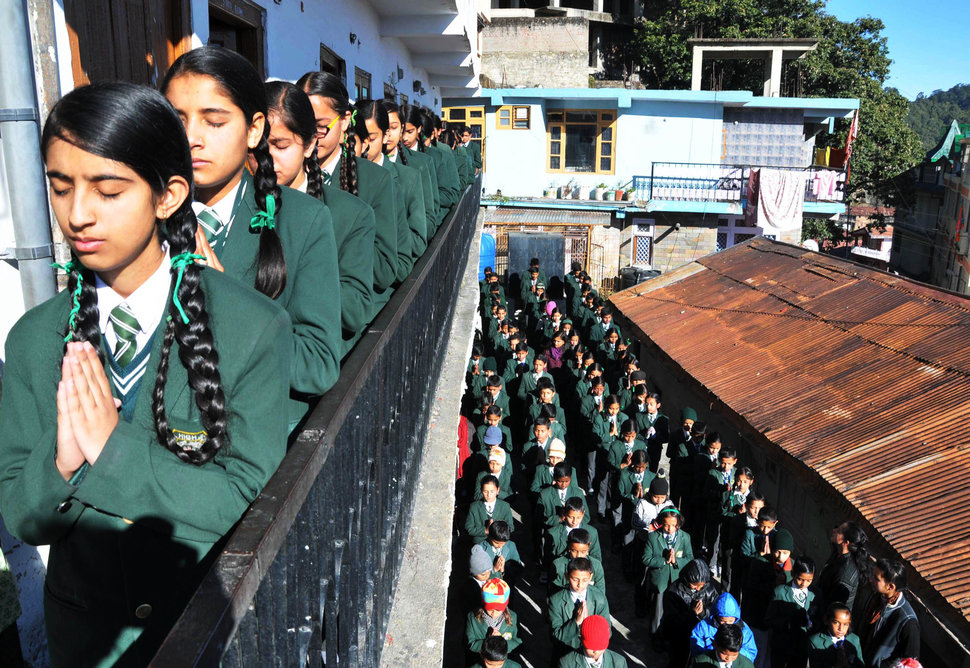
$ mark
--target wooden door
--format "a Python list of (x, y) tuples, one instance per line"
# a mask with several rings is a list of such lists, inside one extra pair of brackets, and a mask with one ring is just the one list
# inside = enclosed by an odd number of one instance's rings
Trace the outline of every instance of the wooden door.
[(94, 82), (122, 80), (157, 88), (172, 62), (191, 47), (188, 0), (64, 0), (64, 8), (71, 48), (72, 68), (75, 87)]

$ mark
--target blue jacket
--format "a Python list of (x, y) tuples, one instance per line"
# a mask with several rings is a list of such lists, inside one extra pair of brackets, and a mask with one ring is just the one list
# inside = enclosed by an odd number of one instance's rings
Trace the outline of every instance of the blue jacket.
[(724, 593), (718, 598), (713, 614), (697, 624), (691, 634), (690, 651), (692, 655), (698, 655), (713, 648), (713, 639), (718, 627), (717, 618), (732, 617), (742, 626), (743, 640), (740, 653), (754, 662), (757, 655), (757, 649), (753, 634), (749, 626), (741, 620), (741, 608), (735, 598), (729, 593)]

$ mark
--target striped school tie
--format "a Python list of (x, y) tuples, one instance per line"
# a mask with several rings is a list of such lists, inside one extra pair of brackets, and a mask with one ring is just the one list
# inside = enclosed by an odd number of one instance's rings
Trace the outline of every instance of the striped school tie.
[(224, 224), (214, 210), (210, 209), (205, 209), (197, 214), (197, 218), (204, 231), (207, 240), (211, 242), (215, 238), (223, 231)]
[(332, 177), (329, 171), (321, 170), (323, 183), (326, 185), (332, 185)]
[(140, 330), (140, 325), (127, 304), (123, 302), (112, 310), (108, 316), (117, 337), (117, 342), (113, 354), (119, 366), (125, 368), (130, 364), (136, 353), (137, 348), (136, 335)]

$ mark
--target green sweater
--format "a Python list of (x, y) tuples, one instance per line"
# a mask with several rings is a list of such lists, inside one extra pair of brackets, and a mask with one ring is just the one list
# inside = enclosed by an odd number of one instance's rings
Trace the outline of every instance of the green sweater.
[(409, 186), (402, 181), (402, 173), (398, 166), (385, 157), (380, 167), (391, 175), (395, 195), (396, 225), (396, 235), (395, 284), (402, 282), (409, 274), (414, 262), (412, 250), (413, 241), (408, 219), (408, 199), (405, 191)]
[[(287, 279), (284, 289), (275, 301), (287, 311), (292, 322), (290, 383), (291, 390), (304, 398), (291, 400), (288, 406), (289, 423), (294, 426), (308, 409), (309, 398), (325, 393), (335, 383), (339, 375), (342, 344), (341, 337), (341, 303), (339, 294), (334, 288), (340, 284), (336, 244), (331, 214), (328, 208), (318, 200), (288, 188), (282, 188), (282, 206), (277, 213), (276, 227), (286, 257)], [(245, 170), (242, 178), (247, 184), (247, 189), (219, 257), (226, 274), (251, 287), (255, 282), (259, 235), (251, 232), (248, 223), (257, 211), (251, 177)]]
[(432, 144), (426, 147), (425, 153), (431, 156), (435, 163), (439, 187), (439, 225), (457, 203), (461, 193), (457, 168), (450, 151), (441, 144), (437, 145)]
[(338, 251), (338, 267), (340, 275), (340, 284), (343, 354), (348, 352), (369, 322), (374, 308), (373, 281), (373, 268), (375, 236), (375, 222), (373, 210), (360, 199), (331, 185), (323, 185), (322, 200), (330, 210), (334, 223), (334, 233)]
[[(416, 150), (408, 150), (407, 159), (409, 165), (414, 165), (420, 168), (430, 182), (433, 206), (429, 212), (429, 239), (437, 229), (443, 218), (440, 213), (442, 209), (436, 162), (430, 154)], [(428, 197), (426, 192), (426, 207)]]
[(415, 166), (405, 165), (399, 162), (393, 162), (385, 158), (385, 165), (389, 164), (394, 166), (399, 173), (402, 186), (411, 246), (411, 265), (424, 253), (431, 235), (431, 228), (427, 221), (428, 211), (425, 199), (424, 179), (421, 170)]
[(674, 540), (673, 549), (675, 553), (675, 562), (672, 566), (667, 561), (668, 546), (661, 531), (655, 531), (648, 534), (642, 560), (643, 564), (648, 568), (647, 577), (652, 589), (661, 593), (679, 577), (682, 568), (693, 559), (690, 537), (685, 531), (678, 530)]
[[(71, 306), (69, 293), (63, 292), (25, 314), (9, 333), (0, 414), (0, 512), (9, 531), (29, 545), (51, 545), (45, 585), (45, 612), (51, 656), (56, 665), (111, 665), (129, 648), (131, 665), (146, 665), (204, 574), (198, 563), (233, 526), (278, 467), (286, 448), (286, 404), (292, 348), (289, 318), (280, 306), (219, 271), (202, 270), (202, 283), (228, 414), (229, 445), (202, 467), (184, 463), (157, 442), (151, 404), (165, 321), (159, 324), (130, 422), (122, 419), (112, 431), (98, 459), (76, 486), (65, 481), (55, 467), (57, 428), (56, 389), (60, 376), (64, 334)], [(204, 430), (175, 342), (170, 353), (164, 402), (171, 430), (195, 435)], [(135, 618), (135, 609), (150, 604), (152, 613), (145, 621)]]
[[(573, 649), (581, 648), (580, 626), (575, 622), (575, 606), (568, 588), (555, 594), (550, 598), (547, 610), (553, 637), (561, 643)], [(589, 615), (600, 615), (608, 619), (610, 618), (609, 605), (605, 595), (595, 588), (588, 587), (586, 591), (586, 599), (587, 611)]]
[[(466, 646), (471, 652), (476, 654), (480, 653), (485, 639), (493, 633), (485, 620), (479, 621), (475, 612), (469, 612), (466, 618)], [(513, 651), (523, 642), (518, 636), (517, 614), (509, 609), (511, 623), (502, 622), (499, 628), (500, 634), (506, 639), (509, 652)]]

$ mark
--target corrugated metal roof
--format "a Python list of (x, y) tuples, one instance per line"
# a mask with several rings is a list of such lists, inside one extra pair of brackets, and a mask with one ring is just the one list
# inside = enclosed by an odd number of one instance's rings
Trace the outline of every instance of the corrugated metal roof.
[[(619, 311), (678, 364), (771, 441), (816, 471), (852, 504), (903, 558), (965, 618), (970, 621), (970, 348), (970, 299), (797, 247), (757, 238), (611, 297)], [(910, 512), (921, 503), (928, 512)]]
[(498, 223), (508, 224), (549, 223), (587, 225), (599, 225), (610, 224), (612, 210), (600, 212), (594, 211), (561, 210), (551, 209), (531, 209), (504, 207), (500, 207), (492, 211), (487, 209), (484, 213), (484, 225), (490, 225)]

